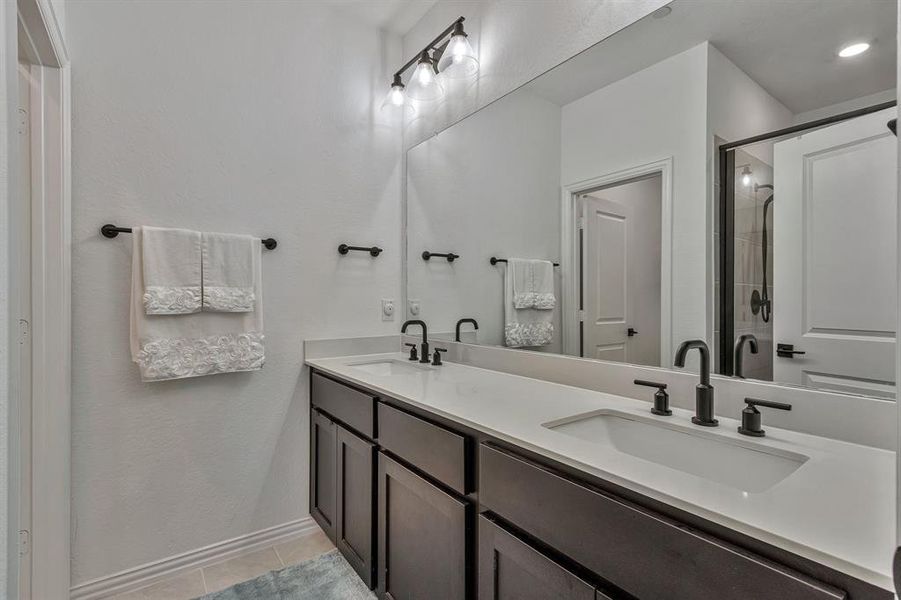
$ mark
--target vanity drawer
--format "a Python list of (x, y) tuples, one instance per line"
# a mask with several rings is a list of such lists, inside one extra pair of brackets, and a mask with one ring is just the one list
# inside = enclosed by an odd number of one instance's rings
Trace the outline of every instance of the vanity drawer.
[(375, 397), (366, 393), (338, 382), (314, 372), (311, 378), (311, 403), (326, 413), (356, 430), (360, 433), (370, 438), (374, 437), (374, 425)]
[(540, 465), (492, 445), (484, 443), (480, 449), (479, 501), (483, 506), (632, 595), (641, 598), (666, 598), (670, 600), (754, 600), (777, 597), (783, 600), (839, 600), (847, 597), (844, 592), (670, 519), (608, 494), (571, 481)]
[(388, 405), (380, 402), (377, 404), (378, 416), (378, 443), (384, 448), (463, 495), (469, 492), (467, 472), (468, 441), (465, 436), (436, 425)]

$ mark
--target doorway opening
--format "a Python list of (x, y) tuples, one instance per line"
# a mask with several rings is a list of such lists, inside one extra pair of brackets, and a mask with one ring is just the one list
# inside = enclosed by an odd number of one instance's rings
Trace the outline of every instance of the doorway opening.
[(663, 176), (658, 172), (583, 191), (578, 195), (577, 208), (580, 224), (579, 249), (580, 357), (652, 366), (661, 366), (661, 305), (662, 207)]

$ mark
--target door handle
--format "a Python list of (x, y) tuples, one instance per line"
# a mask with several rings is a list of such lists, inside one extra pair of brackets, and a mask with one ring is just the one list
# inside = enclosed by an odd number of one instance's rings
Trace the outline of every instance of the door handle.
[(796, 355), (803, 355), (807, 353), (805, 351), (795, 350), (793, 344), (786, 344), (778, 343), (777, 346), (777, 356), (785, 358), (792, 358)]
[(630, 327), (627, 329), (627, 333), (628, 337), (632, 337), (634, 336), (638, 333), (634, 328)]

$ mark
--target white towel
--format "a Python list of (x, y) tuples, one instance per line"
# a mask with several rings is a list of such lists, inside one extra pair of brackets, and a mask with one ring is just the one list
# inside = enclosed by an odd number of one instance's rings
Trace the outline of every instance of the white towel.
[(241, 371), (261, 370), (264, 362), (264, 345), (261, 285), (261, 244), (257, 244), (253, 258), (255, 303), (253, 312), (237, 313), (203, 312), (175, 317), (164, 315), (146, 315), (142, 306), (144, 287), (142, 263), (142, 228), (135, 228), (133, 233), (132, 296), (130, 306), (130, 334), (132, 360), (138, 364), (143, 381), (155, 381)]
[(508, 262), (508, 267), (505, 271), (505, 287), (504, 302), (505, 324), (505, 345), (509, 347), (534, 347), (547, 345), (552, 342), (554, 333), (553, 319), (555, 311), (530, 308), (526, 309), (517, 309), (514, 305), (514, 270)]
[(194, 313), (200, 311), (202, 303), (201, 276), (201, 233), (192, 230), (149, 227), (144, 227), (142, 250), (143, 261), (137, 265), (143, 269), (143, 293), (141, 297), (144, 311), (147, 315), (177, 315)]
[(219, 312), (249, 312), (254, 310), (254, 254), (260, 252), (261, 241), (253, 236), (203, 232), (202, 236), (203, 310)]
[(512, 271), (513, 279), (513, 299), (514, 307), (518, 309), (527, 309), (550, 310), (554, 309), (556, 304), (553, 263), (545, 260), (533, 260), (510, 258), (508, 262), (508, 272)]

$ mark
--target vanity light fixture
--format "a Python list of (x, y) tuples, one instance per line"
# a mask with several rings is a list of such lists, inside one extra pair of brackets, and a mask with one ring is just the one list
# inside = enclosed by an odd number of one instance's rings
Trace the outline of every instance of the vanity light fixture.
[(742, 178), (741, 179), (742, 183), (745, 187), (749, 187), (751, 183), (751, 178), (752, 172), (747, 164), (743, 169), (741, 173)]
[(870, 48), (870, 44), (866, 42), (857, 42), (844, 45), (838, 53), (840, 58), (850, 58), (861, 54), (865, 52)]
[[(445, 93), (440, 78), (459, 79), (473, 76), (478, 72), (479, 64), (472, 47), (463, 28), (465, 18), (461, 16), (395, 73), (388, 93), (382, 104), (382, 109), (401, 109), (411, 107), (409, 100), (427, 103), (440, 99)], [(403, 74), (415, 66), (413, 72), (405, 86), (403, 80)]]
[(438, 100), (444, 95), (444, 89), (437, 77), (437, 71), (428, 50), (423, 50), (417, 62), (417, 65), (409, 82), (407, 94), (410, 99), (422, 102), (430, 102)]
[(468, 40), (461, 20), (454, 23), (452, 35), (438, 63), (438, 69), (445, 77), (453, 79), (462, 79), (470, 77), (478, 72), (479, 64), (472, 47)]

